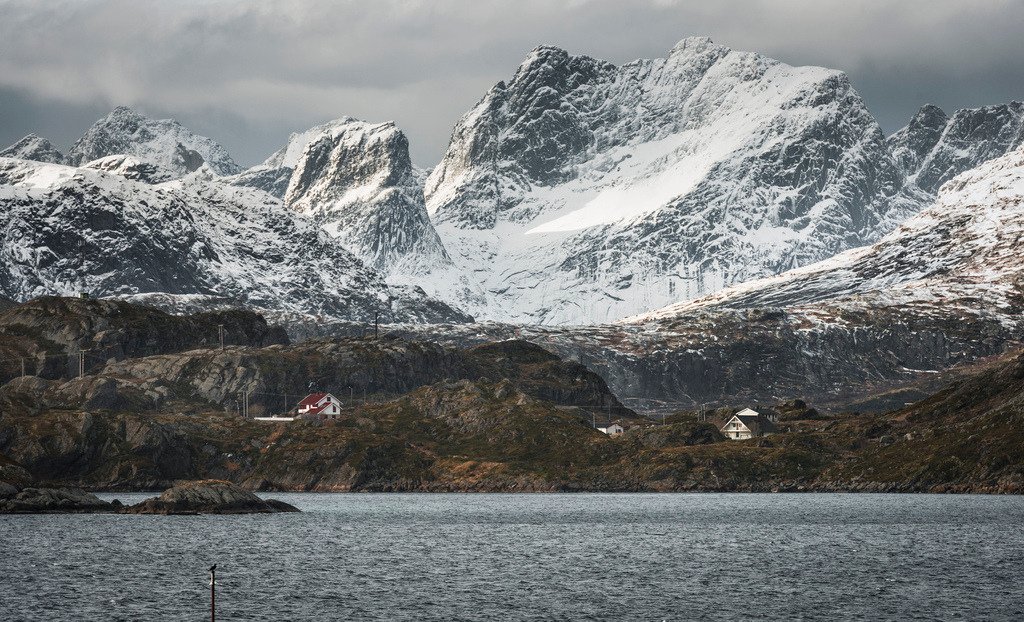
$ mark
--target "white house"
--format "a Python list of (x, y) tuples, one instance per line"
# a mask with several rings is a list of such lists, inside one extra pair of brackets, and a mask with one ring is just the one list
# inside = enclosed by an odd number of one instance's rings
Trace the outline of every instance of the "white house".
[(304, 417), (320, 419), (339, 419), (341, 411), (341, 404), (339, 400), (329, 393), (318, 392), (308, 395), (299, 402), (297, 410), (297, 414)]
[(617, 423), (611, 423), (604, 426), (598, 426), (597, 430), (610, 436), (616, 436), (620, 435), (624, 432), (624, 428)]
[(774, 433), (776, 429), (773, 419), (749, 408), (745, 408), (731, 417), (720, 430), (726, 437), (732, 440), (740, 440), (768, 435)]

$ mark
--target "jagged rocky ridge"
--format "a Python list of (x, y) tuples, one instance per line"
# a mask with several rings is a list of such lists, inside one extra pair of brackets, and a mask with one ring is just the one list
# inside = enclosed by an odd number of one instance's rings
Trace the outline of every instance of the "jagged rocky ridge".
[(974, 168), (993, 158), (1009, 153), (1024, 144), (1024, 105), (1020, 102), (957, 110), (951, 117), (934, 105), (924, 105), (907, 125), (888, 138), (887, 142), (906, 177), (904, 185), (878, 230), (879, 235), (884, 235), (931, 203), (943, 184), (957, 175)]
[(456, 269), (429, 218), (423, 196), (422, 176), (411, 164), (407, 137), (392, 123), (373, 124), (345, 117), (291, 135), (287, 145), (272, 155), (263, 163), (227, 180), (231, 184), (259, 188), (281, 199), (287, 207), (318, 224), (342, 245), (370, 266), (380, 271), (388, 282), (396, 285), (425, 288), (436, 298), (448, 300), (457, 306), (480, 296), (467, 277)]
[(844, 73), (815, 67), (791, 67), (756, 54), (734, 51), (700, 37), (682, 40), (665, 59), (635, 61), (621, 67), (547, 46), (534, 49), (509, 82), (496, 85), (456, 126), (447, 153), (426, 182), (428, 206), (449, 251), (464, 270), (477, 269), (488, 297), (480, 317), (526, 322), (571, 323), (605, 321), (818, 260), (869, 240), (901, 187), (904, 176), (889, 152), (882, 132)]
[(889, 137), (888, 142), (898, 162), (909, 177), (908, 182), (934, 195), (946, 181), (989, 160), (1017, 149), (1024, 143), (1024, 102), (1011, 103), (959, 110), (950, 118), (939, 108), (932, 105), (923, 106), (908, 125)]
[(412, 274), (433, 269), (444, 270), (450, 266), (450, 260), (426, 212), (422, 189), (414, 174), (406, 137), (393, 123), (369, 124), (353, 120), (334, 126), (309, 142), (296, 162), (285, 196), (287, 206), (319, 223), (330, 234), (369, 265), (387, 274)]
[(97, 296), (120, 296), (172, 306), (182, 302), (209, 308), (243, 304), (261, 309), (366, 320), (378, 316), (384, 320), (433, 321), (468, 317), (411, 289), (392, 288), (373, 270), (332, 240), (313, 223), (281, 207), (280, 202), (263, 192), (214, 182), (211, 174), (198, 172), (180, 180), (153, 185), (105, 171), (0, 158), (0, 194), (4, 243), (0, 255), (0, 293), (19, 301), (46, 294), (71, 295), (83, 290)]
[[(793, 68), (754, 54), (733, 51), (700, 37), (681, 41), (666, 59), (640, 60), (620, 67), (546, 46), (533, 51), (508, 84), (499, 83), (456, 127), (448, 152), (426, 181), (430, 209), (442, 238), (424, 208), (421, 172), (411, 166), (406, 138), (392, 123), (370, 124), (345, 117), (290, 136), (288, 144), (257, 167), (239, 173), (222, 148), (171, 121), (153, 121), (121, 106), (90, 129), (69, 153), (68, 161), (138, 182), (158, 184), (187, 174), (193, 202), (230, 194), (239, 207), (254, 201), (254, 211), (273, 211), (276, 200), (261, 193), (225, 190), (224, 185), (258, 188), (327, 231), (391, 289), (393, 314), (421, 319), (445, 317), (451, 307), (474, 311), (479, 318), (554, 324), (592, 323), (613, 320), (827, 257), (837, 251), (876, 240), (931, 202), (939, 185), (956, 174), (1020, 145), (1024, 134), (1020, 102), (947, 114), (925, 105), (908, 126), (886, 140), (843, 74), (820, 68)], [(178, 310), (196, 310), (232, 302), (230, 292), (185, 298), (178, 292), (147, 290), (135, 299)], [(58, 159), (47, 141), (31, 135), (7, 151), (22, 159)], [(334, 311), (282, 302), (259, 305), (269, 312), (319, 314), (339, 320)], [(131, 265), (129, 271), (146, 272), (152, 267)], [(55, 283), (53, 292), (71, 291)]]

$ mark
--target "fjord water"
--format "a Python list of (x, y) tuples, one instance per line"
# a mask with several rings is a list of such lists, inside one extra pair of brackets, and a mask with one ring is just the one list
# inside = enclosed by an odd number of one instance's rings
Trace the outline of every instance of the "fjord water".
[[(0, 516), (0, 548), (4, 561), (0, 584), (0, 618), (7, 620), (208, 620), (207, 567), (218, 563), (218, 620), (881, 620), (1018, 620), (1024, 618), (1021, 578), (1024, 568), (1024, 498), (987, 496), (695, 494), (675, 495), (617, 494), (372, 494), (273, 494), (303, 510), (301, 514), (177, 517), (113, 515)], [(135, 501), (147, 495), (104, 495)]]

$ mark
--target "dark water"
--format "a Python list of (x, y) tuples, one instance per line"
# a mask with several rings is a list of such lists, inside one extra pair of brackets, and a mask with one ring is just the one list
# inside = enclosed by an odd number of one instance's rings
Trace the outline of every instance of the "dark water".
[(304, 510), (304, 514), (184, 517), (132, 516), (0, 516), (0, 619), (9, 620), (209, 620), (207, 566), (218, 563), (218, 620), (1024, 620), (1024, 498), (971, 496), (817, 495), (359, 495), (275, 494)]

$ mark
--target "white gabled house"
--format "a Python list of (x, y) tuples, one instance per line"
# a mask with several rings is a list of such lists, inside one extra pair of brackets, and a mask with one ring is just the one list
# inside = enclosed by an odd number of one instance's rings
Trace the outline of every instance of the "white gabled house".
[(595, 429), (610, 436), (616, 436), (620, 435), (624, 432), (624, 428), (617, 423), (610, 423), (603, 426), (599, 426)]
[(749, 408), (745, 408), (731, 417), (720, 430), (726, 437), (732, 440), (740, 440), (764, 436), (776, 432), (774, 417), (765, 416)]
[(307, 396), (300, 401), (297, 408), (297, 414), (301, 417), (329, 420), (339, 419), (341, 411), (341, 404), (339, 400), (329, 393), (317, 392)]

